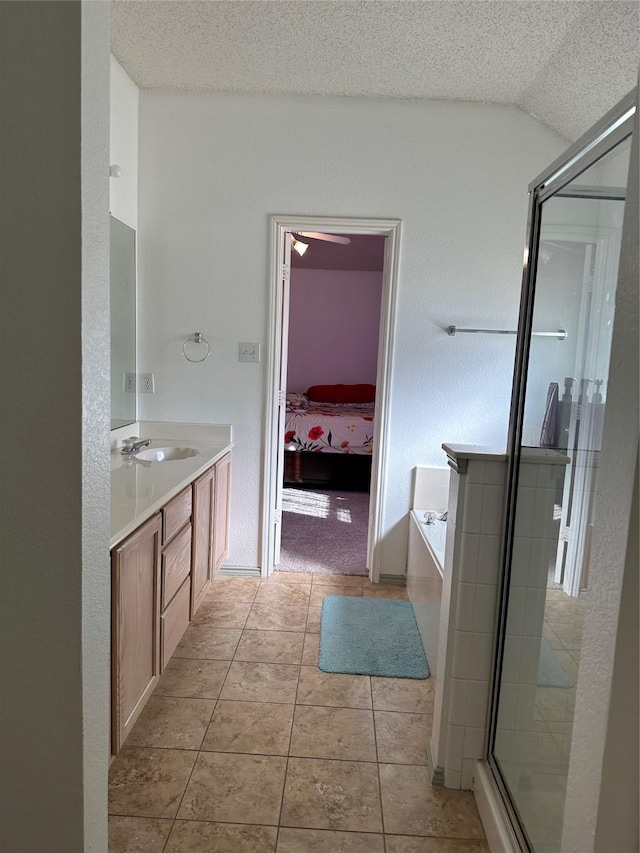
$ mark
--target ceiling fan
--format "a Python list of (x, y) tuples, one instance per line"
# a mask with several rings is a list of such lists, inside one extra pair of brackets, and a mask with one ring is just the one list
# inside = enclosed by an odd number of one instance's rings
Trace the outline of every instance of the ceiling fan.
[(346, 245), (351, 242), (350, 238), (338, 235), (316, 232), (291, 232), (292, 248), (301, 256), (305, 253), (310, 244), (306, 240), (316, 240), (341, 244)]

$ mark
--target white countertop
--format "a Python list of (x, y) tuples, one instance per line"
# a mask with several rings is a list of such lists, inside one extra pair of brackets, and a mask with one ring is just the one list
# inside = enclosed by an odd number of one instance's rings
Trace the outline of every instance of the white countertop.
[[(110, 547), (114, 547), (232, 448), (231, 427), (227, 425), (178, 424), (151, 422), (140, 422), (124, 429), (121, 435), (112, 438), (111, 469), (111, 534)], [(132, 435), (152, 439), (152, 447), (179, 446), (193, 448), (199, 454), (188, 458), (159, 462), (148, 462), (123, 456), (120, 451), (123, 438)]]

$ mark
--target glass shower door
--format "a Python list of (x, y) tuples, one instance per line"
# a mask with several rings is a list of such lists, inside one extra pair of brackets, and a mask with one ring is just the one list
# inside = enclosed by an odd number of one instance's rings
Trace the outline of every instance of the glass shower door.
[[(505, 582), (492, 720), (490, 758), (524, 845), (537, 853), (558, 853), (562, 848), (562, 831), (585, 603), (589, 594), (590, 548), (606, 395), (630, 142), (628, 135), (563, 185), (534, 204), (534, 242), (530, 251), (531, 269), (523, 303), (520, 334), (527, 342), (521, 349), (512, 410), (509, 508), (506, 533)], [(535, 336), (536, 329), (557, 329), (559, 338)]]

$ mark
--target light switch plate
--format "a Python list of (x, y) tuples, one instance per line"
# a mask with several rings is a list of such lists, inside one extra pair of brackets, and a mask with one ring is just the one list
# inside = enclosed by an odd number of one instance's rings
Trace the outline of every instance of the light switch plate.
[(239, 362), (250, 362), (259, 363), (261, 359), (261, 347), (260, 343), (254, 342), (239, 342)]

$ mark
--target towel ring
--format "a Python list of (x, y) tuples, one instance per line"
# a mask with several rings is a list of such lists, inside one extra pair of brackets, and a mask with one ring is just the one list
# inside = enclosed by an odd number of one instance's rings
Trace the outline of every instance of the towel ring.
[[(193, 337), (186, 339), (182, 347), (185, 358), (190, 362), (195, 363), (203, 362), (210, 354), (210, 343), (203, 337), (201, 332), (195, 332)], [(205, 344), (207, 348), (206, 352), (202, 358), (190, 358), (187, 354), (186, 348), (188, 343)]]

